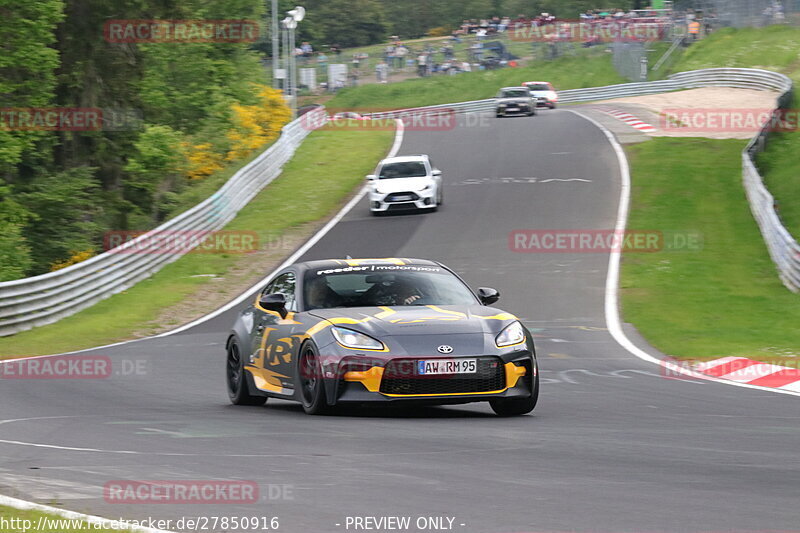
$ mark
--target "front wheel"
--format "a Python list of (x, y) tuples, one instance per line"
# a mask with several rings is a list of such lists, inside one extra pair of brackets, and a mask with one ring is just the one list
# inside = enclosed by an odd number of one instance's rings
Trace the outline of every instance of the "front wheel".
[(523, 415), (529, 413), (534, 410), (538, 400), (539, 386), (538, 372), (534, 379), (534, 389), (530, 397), (524, 398), (511, 398), (513, 399), (499, 398), (490, 400), (490, 405), (494, 412), (499, 416), (507, 417)]
[(264, 396), (250, 394), (247, 378), (245, 374), (244, 363), (241, 350), (236, 339), (234, 338), (229, 341), (227, 352), (226, 376), (228, 396), (231, 402), (235, 405), (261, 405), (265, 404), (268, 398)]
[(305, 412), (311, 415), (322, 415), (330, 413), (332, 408), (327, 402), (322, 375), (322, 370), (319, 355), (315, 346), (312, 342), (308, 341), (301, 347), (300, 354), (298, 361), (298, 379), (300, 386), (301, 403)]

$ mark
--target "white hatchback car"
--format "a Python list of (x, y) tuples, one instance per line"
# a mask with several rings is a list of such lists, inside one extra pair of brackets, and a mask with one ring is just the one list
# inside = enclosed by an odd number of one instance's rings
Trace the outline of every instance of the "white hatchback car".
[(367, 176), (369, 184), (369, 203), (372, 214), (416, 209), (434, 211), (443, 203), (443, 196), (441, 171), (436, 169), (427, 155), (413, 155), (388, 158), (380, 162), (375, 173)]
[(523, 86), (527, 87), (532, 97), (536, 98), (538, 107), (547, 107), (551, 109), (555, 109), (558, 102), (558, 95), (551, 83), (543, 81), (530, 81), (523, 83)]

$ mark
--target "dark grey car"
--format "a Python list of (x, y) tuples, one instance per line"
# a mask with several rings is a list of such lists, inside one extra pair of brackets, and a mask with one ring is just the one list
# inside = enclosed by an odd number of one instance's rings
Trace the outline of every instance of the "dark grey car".
[(495, 109), (497, 118), (517, 115), (531, 116), (536, 115), (536, 99), (532, 97), (529, 90), (525, 87), (506, 87), (501, 89), (495, 98)]

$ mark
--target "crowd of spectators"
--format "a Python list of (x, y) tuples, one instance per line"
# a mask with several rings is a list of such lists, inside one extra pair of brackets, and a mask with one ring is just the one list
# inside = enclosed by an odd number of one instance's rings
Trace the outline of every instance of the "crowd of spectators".
[[(343, 57), (341, 48), (337, 43), (328, 46), (328, 52), (315, 52), (308, 42), (304, 42), (294, 52), (306, 63), (314, 62), (323, 78), (329, 63), (348, 63), (348, 85), (357, 85), (362, 78), (374, 75), (377, 83), (387, 83), (392, 75), (402, 74), (404, 78), (414, 74), (425, 77), (437, 74), (454, 75), (458, 73), (517, 65), (515, 60), (497, 54), (496, 49), (487, 48), (488, 41), (506, 38), (506, 42), (518, 40), (503, 34), (528, 29), (544, 28), (539, 35), (551, 36), (553, 40), (570, 40), (576, 33), (574, 29), (575, 24), (601, 27), (605, 25), (623, 27), (634, 24), (647, 24), (670, 29), (680, 25), (686, 28), (691, 39), (697, 38), (700, 26), (703, 33), (710, 33), (712, 17), (688, 10), (680, 13), (662, 10), (633, 10), (610, 9), (606, 10), (589, 10), (580, 14), (578, 19), (566, 21), (546, 12), (533, 16), (519, 15), (515, 17), (497, 16), (481, 19), (466, 19), (452, 32), (448, 41), (438, 41), (427, 43), (418, 42), (411, 46), (395, 36), (383, 48), (379, 55), (370, 59), (366, 53), (357, 53)], [(582, 42), (583, 46), (591, 46), (605, 42), (596, 36)]]

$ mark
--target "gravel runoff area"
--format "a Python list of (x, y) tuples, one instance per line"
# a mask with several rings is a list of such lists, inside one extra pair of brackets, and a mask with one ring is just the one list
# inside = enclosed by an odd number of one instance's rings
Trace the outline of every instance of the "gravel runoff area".
[(621, 98), (604, 101), (603, 104), (629, 104), (643, 107), (657, 116), (655, 117), (638, 117), (643, 120), (652, 119), (651, 124), (658, 130), (648, 135), (655, 136), (680, 137), (705, 137), (715, 139), (751, 139), (760, 128), (761, 124), (775, 106), (779, 92), (718, 87), (709, 87), (658, 94)]

